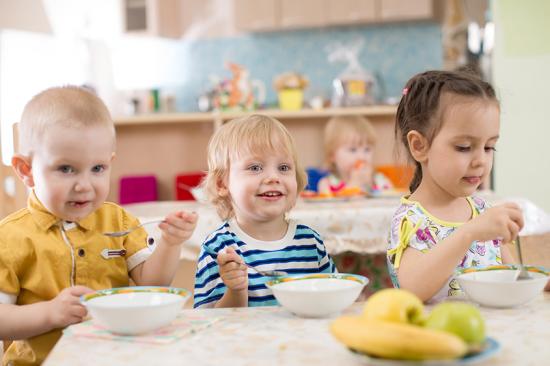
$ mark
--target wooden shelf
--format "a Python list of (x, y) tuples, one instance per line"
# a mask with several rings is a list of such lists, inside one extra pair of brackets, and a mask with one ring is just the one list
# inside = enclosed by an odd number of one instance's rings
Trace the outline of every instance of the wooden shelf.
[(291, 111), (275, 109), (270, 109), (251, 111), (219, 112), (195, 113), (153, 113), (115, 119), (115, 125), (120, 126), (161, 124), (171, 124), (190, 123), (205, 122), (209, 123), (229, 120), (235, 118), (255, 113), (268, 115), (278, 119), (299, 119), (320, 118), (341, 115), (387, 116), (394, 116), (398, 106), (390, 105), (376, 105), (374, 106), (338, 108), (328, 108), (316, 110), (312, 109), (304, 109), (295, 111)]
[(248, 111), (193, 113), (157, 113), (145, 114), (128, 117), (114, 118), (117, 131), (117, 157), (113, 164), (111, 179), (112, 188), (109, 199), (116, 201), (120, 178), (124, 176), (154, 174), (158, 181), (158, 194), (160, 200), (175, 200), (174, 185), (175, 176), (182, 172), (203, 171), (207, 169), (207, 148), (210, 138), (223, 123), (231, 119), (256, 113), (272, 116), (283, 123), (295, 140), (297, 153), (303, 166), (322, 166), (324, 159), (323, 135), (326, 122), (333, 116), (352, 115), (366, 116), (371, 122), (377, 134), (377, 147), (374, 158), (375, 165), (391, 164), (395, 161), (394, 144), (394, 124), (397, 107), (384, 105), (359, 107), (315, 109), (305, 109), (294, 111), (271, 109)]
[(116, 126), (147, 125), (161, 123), (168, 123), (166, 124), (180, 123), (212, 122), (215, 116), (211, 113), (149, 113), (147, 114), (142, 114), (128, 117), (116, 118), (114, 122)]

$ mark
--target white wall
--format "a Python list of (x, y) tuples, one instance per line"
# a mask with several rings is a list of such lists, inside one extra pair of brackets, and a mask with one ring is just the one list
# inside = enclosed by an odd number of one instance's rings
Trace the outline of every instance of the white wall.
[(501, 102), (502, 109), (500, 139), (497, 148), (495, 167), (495, 191), (502, 196), (521, 196), (527, 198), (546, 211), (550, 213), (550, 43), (547, 38), (550, 33), (550, 21), (546, 18), (550, 11), (550, 2), (545, 0), (518, 1), (514, 0), (493, 0), (493, 13), (496, 31), (496, 40), (494, 52), (494, 84)]

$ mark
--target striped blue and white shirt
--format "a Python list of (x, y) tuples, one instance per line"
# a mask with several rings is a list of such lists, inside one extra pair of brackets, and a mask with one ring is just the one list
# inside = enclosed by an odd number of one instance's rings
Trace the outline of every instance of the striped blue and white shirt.
[[(320, 235), (308, 226), (302, 225), (290, 220), (286, 235), (281, 240), (271, 241), (261, 241), (248, 236), (238, 225), (234, 219), (225, 223), (219, 228), (208, 236), (202, 246), (198, 261), (194, 292), (194, 307), (213, 307), (226, 291), (226, 287), (219, 274), (219, 269), (216, 259), (204, 250), (205, 246), (217, 253), (227, 247), (232, 247), (249, 264), (261, 270), (280, 270), (291, 274), (331, 273), (336, 272), (335, 265), (327, 252)], [(264, 277), (249, 269), (248, 274), (248, 306), (265, 306), (278, 304), (271, 291), (265, 285), (269, 278)]]

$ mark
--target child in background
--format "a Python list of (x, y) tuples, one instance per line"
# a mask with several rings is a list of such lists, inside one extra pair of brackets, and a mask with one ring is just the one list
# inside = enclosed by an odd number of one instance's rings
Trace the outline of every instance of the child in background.
[(218, 214), (225, 222), (221, 227), (209, 235), (203, 244), (199, 257), (195, 284), (194, 307), (236, 307), (276, 305), (276, 299), (264, 283), (269, 279), (253, 271), (247, 271), (246, 263), (262, 270), (280, 270), (290, 274), (305, 273), (335, 272), (335, 267), (318, 233), (306, 226), (285, 218), (287, 214), (295, 204), (298, 193), (305, 187), (307, 178), (298, 162), (293, 140), (286, 128), (278, 120), (262, 115), (253, 115), (229, 121), (213, 135), (208, 148), (208, 173), (203, 185), (210, 201), (216, 206)]
[(376, 143), (376, 134), (374, 128), (366, 118), (359, 116), (340, 116), (331, 118), (326, 125), (324, 134), (325, 156), (325, 161), (329, 168), (330, 174), (319, 181), (318, 186), (318, 193), (323, 196), (354, 195), (369, 193), (375, 193), (392, 188), (391, 182), (383, 174), (374, 172), (373, 159), (373, 154)]
[(490, 208), (480, 197), (472, 196), (480, 185), (489, 177), (493, 162), (495, 146), (499, 137), (499, 104), (491, 85), (468, 74), (440, 71), (428, 71), (415, 76), (406, 84), (397, 112), (395, 132), (396, 138), (404, 144), (416, 165), (416, 171), (410, 186), (410, 195), (402, 198), (400, 206), (393, 217), (387, 254), (389, 269), (395, 287), (405, 288), (415, 293), (424, 301), (430, 300), (434, 301), (462, 293), (453, 274), (456, 269), (485, 265), (510, 263), (512, 258), (506, 247), (501, 244), (514, 240), (523, 225), (522, 212), (517, 205), (510, 203)]
[(89, 91), (76, 87), (61, 87), (46, 90), (37, 95), (25, 106), (19, 126), (19, 153), (12, 158), (13, 167), (26, 186), (31, 189), (27, 207), (8, 216), (0, 222), (0, 339), (13, 340), (3, 358), (3, 364), (40, 364), (60, 337), (62, 328), (81, 321), (86, 315), (86, 310), (79, 300), (79, 296), (95, 290), (129, 285), (129, 276), (138, 285), (170, 285), (177, 268), (181, 244), (191, 236), (197, 221), (196, 214), (177, 212), (169, 214), (160, 226), (163, 236), (153, 252), (148, 246), (146, 232), (141, 227), (124, 237), (111, 238), (101, 233), (126, 230), (139, 224), (138, 220), (117, 205), (103, 201), (108, 196), (111, 166), (115, 153), (115, 129), (108, 110), (101, 100)]

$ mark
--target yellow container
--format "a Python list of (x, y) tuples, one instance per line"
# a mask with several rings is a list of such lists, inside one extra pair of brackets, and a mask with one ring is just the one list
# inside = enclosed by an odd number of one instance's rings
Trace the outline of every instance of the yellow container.
[(278, 92), (279, 106), (280, 110), (298, 110), (302, 108), (303, 104), (303, 90), (299, 89), (283, 89)]

